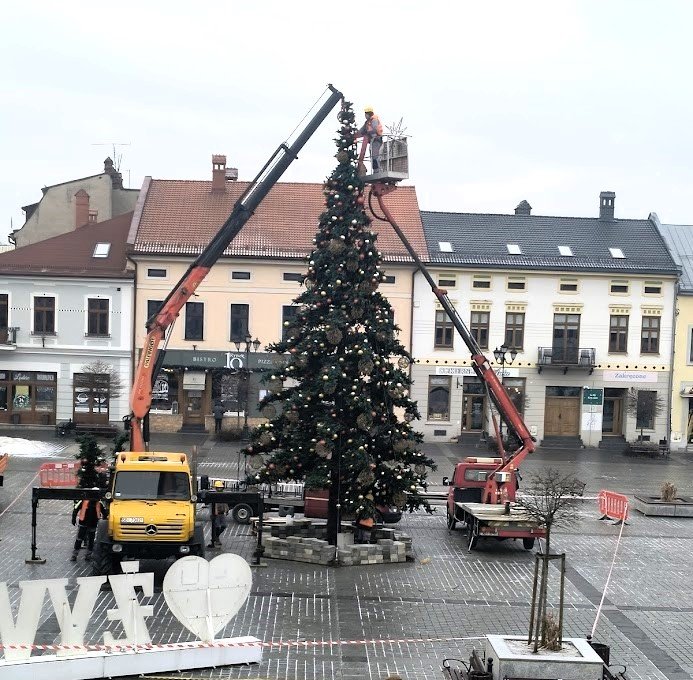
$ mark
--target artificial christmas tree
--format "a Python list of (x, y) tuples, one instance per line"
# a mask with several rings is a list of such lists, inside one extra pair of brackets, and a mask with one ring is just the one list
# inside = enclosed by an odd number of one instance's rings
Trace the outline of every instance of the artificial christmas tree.
[(89, 435), (84, 435), (79, 438), (79, 451), (74, 457), (80, 461), (81, 466), (77, 473), (78, 477), (78, 488), (100, 488), (105, 486), (106, 477), (105, 473), (98, 469), (103, 467), (105, 461), (105, 457), (103, 452), (96, 442), (95, 438)]
[[(300, 307), (293, 321), (285, 329), (285, 339), (269, 348), (287, 359), (270, 378), (271, 392), (261, 401), (261, 412), (269, 421), (254, 430), (246, 454), (254, 457), (251, 463), (262, 466), (255, 477), (255, 481), (304, 480), (307, 488), (329, 489), (328, 541), (335, 545), (340, 518), (370, 521), (377, 517), (378, 505), (431, 509), (419, 492), (426, 487), (426, 472), (434, 463), (418, 449), (422, 439), (410, 423), (419, 416), (416, 405), (409, 397), (410, 380), (407, 369), (412, 359), (397, 338), (391, 306), (377, 289), (384, 276), (375, 232), (370, 231), (370, 221), (364, 210), (364, 184), (357, 173), (354, 115), (350, 104), (345, 102), (340, 112), (336, 157), (339, 163), (324, 185), (326, 209), (321, 216), (304, 282), (306, 290), (294, 301)], [(262, 460), (260, 454), (271, 454)]]

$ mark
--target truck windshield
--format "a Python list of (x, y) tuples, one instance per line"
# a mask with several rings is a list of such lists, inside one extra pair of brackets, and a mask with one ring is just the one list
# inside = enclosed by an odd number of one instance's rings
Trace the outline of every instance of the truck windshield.
[(147, 500), (154, 499), (190, 500), (189, 476), (185, 473), (177, 472), (143, 471), (123, 471), (116, 474), (114, 489), (114, 498), (122, 500), (127, 499)]

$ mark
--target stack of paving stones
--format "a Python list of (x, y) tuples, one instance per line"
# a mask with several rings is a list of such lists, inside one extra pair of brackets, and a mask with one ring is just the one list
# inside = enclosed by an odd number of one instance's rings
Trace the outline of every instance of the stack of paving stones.
[(313, 563), (326, 565), (334, 561), (336, 547), (328, 545), (327, 541), (316, 538), (306, 538), (298, 536), (289, 536), (285, 539), (271, 536), (264, 539), (265, 557), (279, 559)]
[(277, 538), (286, 539), (290, 536), (296, 536), (304, 538), (313, 538), (326, 539), (327, 529), (326, 524), (315, 524), (309, 519), (295, 519), (292, 523), (278, 524), (273, 524), (269, 526), (271, 536)]
[(407, 559), (413, 559), (412, 540), (410, 536), (397, 529), (384, 528), (376, 528), (373, 532), (374, 539), (379, 543), (384, 539), (403, 543), (405, 547), (405, 554)]
[[(282, 559), (321, 564), (331, 564), (336, 558), (339, 563), (345, 566), (404, 562), (412, 557), (412, 544), (411, 537), (398, 530), (386, 528), (375, 528), (372, 533), (373, 544), (364, 544), (346, 545), (335, 552), (335, 548), (326, 542), (326, 524), (314, 524), (310, 519), (297, 519), (290, 523), (282, 524), (274, 524), (269, 526), (270, 535), (263, 540), (266, 558)], [(343, 525), (342, 530), (351, 531), (351, 526)]]
[(344, 566), (352, 566), (370, 564), (376, 564), (402, 562), (406, 561), (406, 547), (403, 542), (390, 539), (379, 539), (376, 544), (356, 544), (342, 548), (337, 551), (337, 558), (339, 563)]

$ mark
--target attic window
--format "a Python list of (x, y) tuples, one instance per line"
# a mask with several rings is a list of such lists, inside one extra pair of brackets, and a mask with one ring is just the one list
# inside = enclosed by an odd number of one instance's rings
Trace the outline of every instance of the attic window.
[(108, 257), (110, 249), (111, 243), (96, 243), (93, 253), (93, 258), (104, 258)]
[(569, 257), (574, 255), (570, 246), (558, 246), (559, 252), (561, 256), (564, 256)]
[(522, 252), (521, 247), (517, 244), (506, 244), (507, 249), (509, 254), (515, 255), (519, 255), (523, 253)]
[(625, 258), (625, 256), (621, 248), (609, 248), (610, 253), (613, 259), (621, 259)]
[(439, 250), (442, 252), (453, 252), (453, 248), (451, 243), (449, 242), (439, 242)]

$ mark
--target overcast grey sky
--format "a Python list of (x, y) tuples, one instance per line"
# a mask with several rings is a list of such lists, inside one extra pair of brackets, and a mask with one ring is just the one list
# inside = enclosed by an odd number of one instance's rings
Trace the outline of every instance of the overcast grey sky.
[[(616, 217), (644, 218), (654, 210), (664, 222), (693, 224), (693, 96), (691, 87), (693, 2), (635, 0), (566, 2), (375, 1), (371, 2), (292, 1), (218, 2), (24, 2), (4, 3), (0, 43), (1, 85), (0, 239), (23, 224), (21, 206), (39, 201), (41, 187), (100, 172), (112, 148), (95, 144), (123, 143), (121, 171), (130, 187), (140, 187), (144, 175), (172, 179), (209, 179), (212, 153), (226, 153), (242, 179), (251, 179), (331, 81), (356, 105), (360, 119), (363, 105), (371, 103), (386, 124), (403, 118), (411, 138), (410, 182), (416, 185), (421, 209), (472, 212), (511, 212), (522, 199), (528, 199), (535, 214), (596, 216), (600, 189), (616, 191)], [(332, 138), (338, 121), (331, 115), (283, 179), (321, 182), (334, 166)]]

